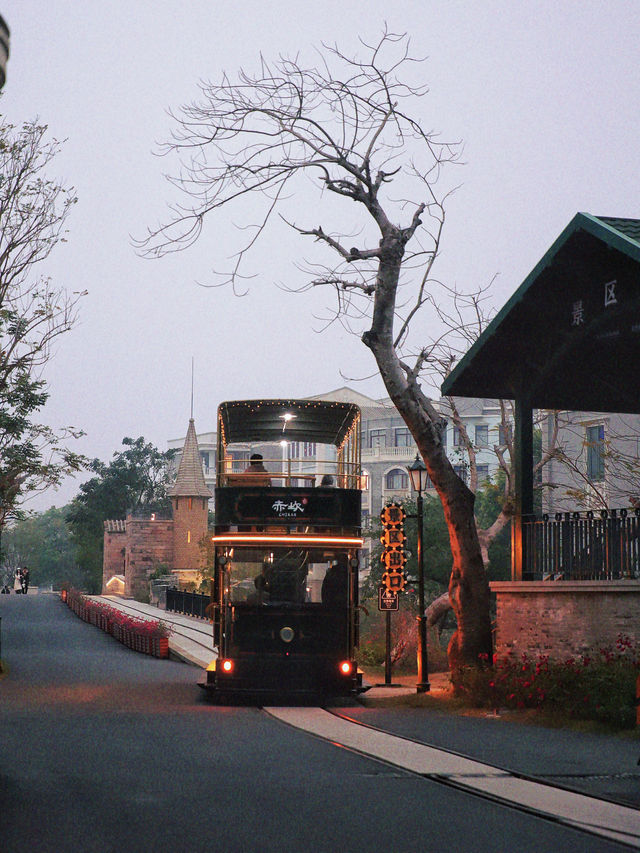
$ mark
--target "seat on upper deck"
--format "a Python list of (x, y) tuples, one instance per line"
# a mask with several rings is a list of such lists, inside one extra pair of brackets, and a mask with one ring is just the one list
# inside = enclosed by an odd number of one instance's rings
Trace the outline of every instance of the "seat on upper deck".
[(243, 472), (241, 473), (229, 474), (225, 476), (225, 485), (229, 487), (244, 487), (249, 486), (266, 487), (271, 486), (271, 478), (279, 476), (261, 472)]

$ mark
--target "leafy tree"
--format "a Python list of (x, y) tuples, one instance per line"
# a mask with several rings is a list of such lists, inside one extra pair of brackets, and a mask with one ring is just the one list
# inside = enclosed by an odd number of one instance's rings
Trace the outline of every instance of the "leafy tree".
[[(360, 56), (347, 56), (336, 47), (326, 48), (317, 67), (283, 57), (271, 65), (263, 58), (255, 75), (241, 69), (236, 82), (225, 74), (219, 83), (201, 84), (201, 101), (183, 107), (174, 139), (167, 150), (186, 154), (174, 183), (187, 192), (188, 203), (174, 207), (174, 216), (165, 226), (151, 232), (141, 246), (153, 257), (191, 245), (199, 236), (206, 218), (250, 194), (256, 221), (242, 224), (244, 238), (224, 279), (235, 287), (243, 283), (247, 254), (279, 216), (301, 235), (312, 239), (320, 253), (309, 261), (307, 288), (329, 287), (335, 300), (331, 318), (358, 332), (373, 356), (390, 398), (413, 436), (443, 506), (454, 560), (448, 587), (458, 626), (448, 649), (451, 666), (477, 662), (479, 653), (491, 653), (489, 591), (474, 515), (474, 494), (453, 469), (442, 440), (443, 417), (421, 388), (421, 380), (438, 357), (436, 341), (411, 340), (412, 322), (418, 313), (452, 295), (433, 275), (445, 219), (446, 190), (436, 189), (444, 168), (459, 161), (459, 146), (436, 135), (423, 120), (426, 88), (415, 85), (417, 66), (409, 51), (407, 38), (386, 31), (374, 45), (361, 41)], [(293, 218), (321, 207), (300, 204), (296, 190), (315, 186), (331, 220), (331, 225), (297, 224)], [(347, 204), (346, 219), (341, 220), (339, 206)], [(349, 246), (357, 233), (359, 246)]]
[[(425, 581), (430, 593), (435, 594), (443, 592), (446, 588), (452, 565), (452, 557), (448, 533), (441, 502), (435, 496), (425, 495), (423, 499), (423, 544)], [(363, 595), (368, 598), (377, 598), (377, 592), (384, 570), (381, 558), (383, 549), (380, 540), (382, 529), (381, 522), (377, 521), (372, 524), (371, 536), (372, 540), (370, 571), (363, 585)], [(417, 578), (418, 572), (416, 551), (417, 535), (417, 518), (407, 517), (404, 523), (408, 559), (404, 573), (410, 578)], [(407, 500), (402, 504), (408, 516), (416, 515), (416, 502)]]
[(70, 528), (72, 540), (76, 547), (78, 563), (86, 573), (92, 589), (100, 590), (102, 575), (104, 522), (109, 519), (124, 519), (128, 512), (169, 512), (171, 507), (167, 492), (171, 477), (170, 463), (175, 454), (174, 450), (163, 452), (140, 437), (136, 439), (124, 438), (121, 442), (126, 449), (115, 453), (108, 465), (95, 458), (88, 467), (97, 475), (81, 485), (78, 494), (68, 507), (66, 517)]
[[(16, 568), (25, 565), (29, 567), (31, 583), (37, 586), (51, 586), (58, 589), (65, 583), (80, 587), (86, 585), (81, 571), (76, 563), (74, 546), (71, 541), (66, 523), (67, 508), (52, 508), (42, 513), (38, 513), (16, 522), (6, 529), (4, 538), (5, 552), (5, 571), (7, 575), (12, 575)], [(6, 576), (2, 582), (9, 581)]]
[(41, 376), (42, 369), (51, 357), (53, 341), (72, 327), (81, 293), (70, 294), (63, 288), (53, 287), (50, 281), (39, 273), (40, 267), (58, 243), (63, 242), (67, 217), (76, 199), (72, 189), (46, 177), (46, 171), (61, 147), (57, 141), (45, 142), (46, 127), (30, 122), (18, 128), (0, 121), (0, 534), (5, 523), (20, 514), (19, 507), (25, 495), (59, 483), (64, 476), (82, 468), (84, 460), (65, 446), (68, 439), (77, 437), (82, 433), (70, 427), (56, 431), (33, 420), (48, 398), (48, 390)]
[[(476, 493), (476, 503), (475, 508), (478, 525), (483, 529), (490, 529), (504, 509), (504, 475), (503, 471), (498, 471), (494, 478), (483, 483)], [(508, 580), (511, 576), (511, 553), (510, 528), (508, 524), (501, 527), (488, 544), (488, 555), (487, 566), (489, 575), (492, 580)]]

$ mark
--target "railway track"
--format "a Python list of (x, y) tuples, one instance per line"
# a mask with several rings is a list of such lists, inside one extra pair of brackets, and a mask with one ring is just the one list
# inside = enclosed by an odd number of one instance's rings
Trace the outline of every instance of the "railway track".
[(429, 782), (455, 789), (478, 798), (500, 804), (506, 808), (528, 813), (542, 820), (554, 822), (594, 837), (605, 838), (636, 850), (640, 849), (640, 811), (631, 807), (557, 786), (549, 782), (478, 761), (461, 754), (427, 744), (416, 739), (395, 735), (352, 718), (340, 710), (313, 707), (290, 707), (276, 708), (264, 707), (264, 712), (286, 724), (305, 731), (355, 753), (369, 757), (417, 776)]

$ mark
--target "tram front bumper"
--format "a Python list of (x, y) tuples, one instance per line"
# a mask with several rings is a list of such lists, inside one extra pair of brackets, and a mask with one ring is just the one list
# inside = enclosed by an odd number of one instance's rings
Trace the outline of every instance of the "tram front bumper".
[(206, 672), (206, 681), (199, 685), (207, 691), (222, 693), (257, 694), (307, 694), (349, 695), (362, 691), (362, 674), (358, 669), (355, 661), (343, 659), (324, 659), (277, 655), (251, 655), (217, 660)]

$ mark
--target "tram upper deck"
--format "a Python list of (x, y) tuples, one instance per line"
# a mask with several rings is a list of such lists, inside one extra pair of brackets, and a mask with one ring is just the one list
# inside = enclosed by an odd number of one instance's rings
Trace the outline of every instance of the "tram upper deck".
[[(218, 410), (218, 440), (216, 494), (216, 529), (243, 529), (258, 524), (286, 524), (290, 530), (314, 527), (351, 529), (361, 527), (360, 500), (361, 476), (360, 449), (360, 409), (352, 403), (311, 400), (245, 400), (221, 403)], [(262, 458), (251, 466), (249, 458), (257, 452)]]

